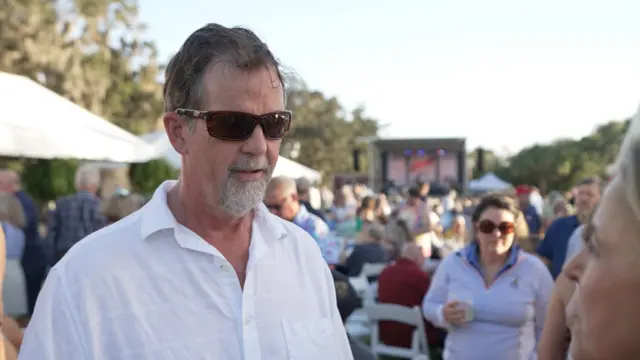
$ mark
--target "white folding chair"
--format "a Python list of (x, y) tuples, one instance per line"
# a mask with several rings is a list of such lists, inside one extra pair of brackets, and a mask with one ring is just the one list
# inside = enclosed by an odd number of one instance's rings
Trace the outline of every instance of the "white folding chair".
[[(378, 304), (364, 308), (370, 321), (372, 322), (371, 331), (371, 347), (372, 351), (376, 356), (381, 355), (385, 355), (409, 359), (413, 359), (422, 355), (422, 359), (429, 360), (429, 351), (427, 337), (424, 322), (420, 308), (416, 306), (412, 308), (393, 304)], [(379, 335), (379, 321), (390, 321), (415, 326), (416, 328), (413, 333), (411, 347), (405, 348), (386, 345), (380, 342)]]
[(370, 278), (377, 278), (383, 270), (387, 265), (387, 263), (365, 263), (362, 268), (361, 275), (364, 275), (367, 279)]
[(369, 283), (367, 277), (365, 277), (362, 271), (358, 276), (353, 277), (353, 276), (348, 278), (349, 282), (356, 292), (362, 299), (369, 286)]
[(363, 306), (365, 307), (369, 306), (374, 305), (377, 303), (378, 289), (378, 282), (371, 282), (367, 287), (363, 294), (362, 300), (363, 302)]

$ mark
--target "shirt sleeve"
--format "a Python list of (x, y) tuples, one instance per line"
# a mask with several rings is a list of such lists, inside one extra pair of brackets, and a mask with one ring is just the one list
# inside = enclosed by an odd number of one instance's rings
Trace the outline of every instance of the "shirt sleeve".
[(76, 310), (71, 304), (64, 282), (56, 268), (53, 268), (49, 274), (39, 295), (35, 310), (26, 331), (19, 355), (19, 360), (30, 360), (34, 359), (45, 360), (90, 359), (84, 348), (84, 343), (81, 338), (82, 331), (79, 327)]
[(325, 277), (328, 299), (327, 299), (330, 306), (330, 314), (334, 338), (332, 343), (335, 344), (335, 350), (336, 360), (353, 360), (353, 356), (350, 345), (342, 319), (338, 309), (336, 291), (333, 277), (329, 268), (325, 266)]
[(534, 300), (535, 316), (536, 340), (536, 345), (540, 340), (547, 311), (547, 308), (553, 291), (554, 281), (551, 275), (544, 264), (538, 259), (532, 259), (535, 261), (540, 263), (537, 268), (538, 284)]
[(453, 258), (450, 257), (443, 261), (437, 269), (434, 275), (428, 290), (422, 302), (422, 309), (425, 319), (437, 326), (444, 328), (449, 328), (451, 325), (443, 317), (442, 310), (447, 301), (448, 287), (448, 278)]
[(549, 227), (543, 239), (536, 250), (536, 253), (542, 257), (552, 261), (553, 257), (553, 252), (554, 246), (553, 248), (553, 243), (557, 237), (556, 234), (558, 230), (558, 223), (556, 219)]
[(90, 212), (89, 215), (90, 219), (88, 224), (91, 228), (93, 233), (94, 232), (106, 226), (107, 222), (105, 217), (102, 214), (100, 210), (100, 202), (96, 201), (90, 208)]
[(534, 215), (534, 229), (531, 229), (531, 233), (534, 234), (538, 234), (540, 231), (542, 227), (542, 221), (540, 216), (537, 212), (533, 212), (532, 215), (533, 217)]

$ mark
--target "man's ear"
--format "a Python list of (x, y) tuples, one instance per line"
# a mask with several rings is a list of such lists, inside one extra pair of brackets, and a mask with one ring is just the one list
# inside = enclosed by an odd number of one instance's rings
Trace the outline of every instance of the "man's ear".
[(163, 117), (163, 121), (166, 133), (170, 142), (175, 150), (180, 154), (185, 154), (187, 150), (185, 135), (186, 122), (178, 115), (174, 112), (166, 112)]
[(294, 193), (291, 195), (292, 199), (292, 200), (297, 201), (299, 201), (299, 195), (296, 193)]

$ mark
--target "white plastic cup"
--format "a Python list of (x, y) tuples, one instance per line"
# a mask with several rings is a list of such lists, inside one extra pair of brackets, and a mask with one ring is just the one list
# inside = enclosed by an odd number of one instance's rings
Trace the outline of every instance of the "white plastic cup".
[(449, 302), (453, 301), (457, 301), (461, 304), (458, 305), (459, 308), (464, 310), (465, 314), (464, 318), (465, 322), (469, 322), (473, 320), (475, 316), (473, 296), (473, 292), (466, 290), (460, 290), (453, 292), (449, 292), (448, 297)]

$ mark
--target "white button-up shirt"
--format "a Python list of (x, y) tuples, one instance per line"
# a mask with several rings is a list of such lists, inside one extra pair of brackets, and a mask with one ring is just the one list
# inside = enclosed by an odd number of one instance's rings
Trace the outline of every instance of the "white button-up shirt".
[(262, 205), (255, 209), (244, 291), (240, 285), (232, 266), (216, 249), (190, 230), (177, 223), (167, 205), (166, 193), (176, 182), (164, 182), (142, 209), (119, 222), (95, 233), (78, 243), (51, 271), (40, 294), (34, 315), (27, 329), (19, 360), (206, 360), (351, 360), (352, 356), (342, 321), (337, 309), (335, 290), (331, 274), (315, 241), (300, 228), (273, 215)]

